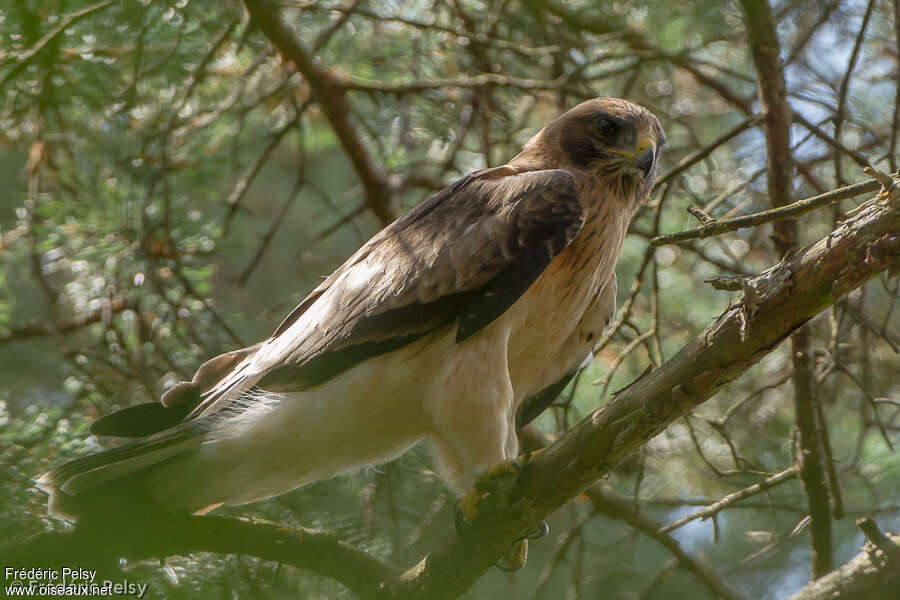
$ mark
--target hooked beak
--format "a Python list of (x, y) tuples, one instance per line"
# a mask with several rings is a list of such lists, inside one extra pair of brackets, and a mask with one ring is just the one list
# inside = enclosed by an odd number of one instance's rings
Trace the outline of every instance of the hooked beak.
[(637, 141), (634, 152), (630, 152), (621, 150), (607, 150), (610, 152), (624, 156), (631, 160), (642, 172), (646, 179), (653, 167), (656, 151), (656, 146), (653, 140), (649, 137), (642, 137)]

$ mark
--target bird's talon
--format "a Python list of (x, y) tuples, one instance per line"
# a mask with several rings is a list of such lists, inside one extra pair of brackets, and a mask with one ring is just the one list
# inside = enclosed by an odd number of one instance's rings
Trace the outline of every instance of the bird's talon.
[(514, 543), (500, 559), (494, 565), (502, 571), (510, 572), (514, 572), (519, 570), (524, 567), (527, 561), (528, 547), (528, 539), (521, 539)]
[(499, 462), (488, 469), (479, 481), (483, 481), (493, 479), (504, 479), (521, 474), (523, 469), (523, 465), (518, 458), (512, 458)]
[(467, 536), (470, 527), (470, 523), (464, 514), (463, 510), (459, 501), (458, 501), (456, 505), (454, 520), (455, 529), (458, 535), (463, 538)]
[(502, 485), (505, 481), (517, 479), (522, 473), (524, 469), (524, 463), (516, 458), (512, 458), (503, 461), (494, 465), (490, 468), (474, 483), (474, 487), (478, 492), (489, 493)]
[(539, 539), (545, 537), (549, 534), (549, 527), (548, 523), (544, 520), (542, 520), (539, 526), (532, 532), (526, 535), (526, 539)]
[(467, 531), (472, 523), (475, 521), (479, 513), (478, 506), (484, 495), (473, 491), (464, 496), (457, 502), (456, 513), (456, 529), (460, 532)]
[[(538, 452), (525, 452), (519, 457), (504, 460), (490, 467), (479, 479), (475, 481), (470, 491), (458, 501), (456, 513), (456, 530), (462, 534), (469, 529), (469, 525), (475, 521), (481, 512), (502, 505), (505, 497), (504, 491), (511, 489), (509, 484), (517, 480), (522, 474), (526, 465)], [(543, 537), (548, 530), (544, 524), (533, 535), (537, 537)]]

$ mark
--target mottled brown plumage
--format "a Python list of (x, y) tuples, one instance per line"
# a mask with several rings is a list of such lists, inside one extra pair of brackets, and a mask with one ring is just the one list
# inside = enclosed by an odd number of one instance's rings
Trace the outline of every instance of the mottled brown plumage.
[(152, 435), (140, 442), (71, 463), (44, 476), (38, 483), (50, 492), (53, 511), (73, 518), (117, 494), (124, 484), (137, 487), (156, 506), (175, 511), (195, 511), (216, 503), (238, 504), (288, 491), (294, 487), (393, 457), (423, 437), (431, 440), (440, 472), (455, 490), (464, 491), (488, 466), (516, 454), (515, 414), (524, 401), (530, 416), (542, 408), (553, 390), (583, 364), (613, 313), (615, 304), (615, 263), (633, 213), (650, 192), (664, 135), (654, 115), (625, 100), (598, 98), (576, 106), (536, 134), (509, 164), (476, 172), (447, 187), (377, 234), (301, 302), (270, 338), (258, 345), (205, 362), (193, 380), (171, 389), (157, 407), (135, 407), (99, 420), (94, 428), (103, 434)]

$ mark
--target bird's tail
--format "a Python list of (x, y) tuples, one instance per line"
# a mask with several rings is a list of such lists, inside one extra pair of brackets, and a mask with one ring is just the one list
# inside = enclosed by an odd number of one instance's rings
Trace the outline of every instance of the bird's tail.
[(147, 475), (157, 466), (198, 448), (204, 439), (205, 431), (195, 423), (188, 423), (145, 439), (72, 461), (41, 476), (36, 482), (37, 487), (49, 494), (49, 511), (51, 515), (71, 521), (77, 521), (89, 512), (102, 515), (111, 510), (158, 510), (162, 507), (155, 506)]

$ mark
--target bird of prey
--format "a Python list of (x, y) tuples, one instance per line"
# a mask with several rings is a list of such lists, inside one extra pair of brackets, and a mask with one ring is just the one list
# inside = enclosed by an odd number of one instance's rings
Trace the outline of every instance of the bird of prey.
[(508, 164), (471, 173), (445, 188), (375, 235), (298, 305), (267, 340), (205, 362), (192, 381), (175, 385), (157, 402), (130, 407), (97, 420), (92, 429), (95, 434), (143, 438), (61, 466), (38, 479), (38, 486), (49, 494), (50, 513), (71, 520), (105, 517), (115, 510), (195, 514), (220, 505), (238, 505), (273, 496), (367, 465), (389, 460), (423, 439), (429, 440), (440, 475), (453, 490), (464, 495), (492, 465), (517, 457), (517, 414), (532, 419), (592, 355), (593, 347), (615, 310), (616, 283), (614, 268), (632, 215), (651, 190), (665, 136), (658, 119), (645, 108), (621, 99), (597, 98), (579, 104), (539, 131)]

